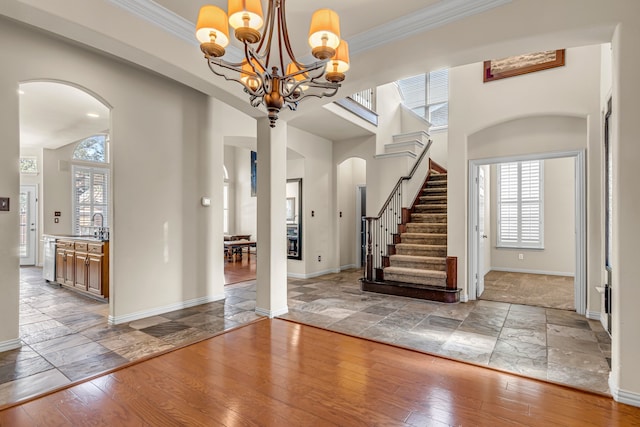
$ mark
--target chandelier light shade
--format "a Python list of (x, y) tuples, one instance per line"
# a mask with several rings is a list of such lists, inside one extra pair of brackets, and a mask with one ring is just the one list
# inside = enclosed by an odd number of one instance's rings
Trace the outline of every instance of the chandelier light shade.
[[(196, 36), (209, 67), (213, 73), (226, 79), (240, 83), (249, 97), (251, 105), (255, 107), (262, 105), (267, 109), (271, 127), (275, 126), (280, 110), (285, 107), (295, 111), (300, 101), (308, 97), (330, 97), (336, 94), (349, 68), (348, 44), (340, 38), (339, 14), (329, 9), (319, 9), (312, 16), (308, 37), (312, 58), (304, 62), (297, 59), (292, 50), (286, 23), (285, 0), (268, 0), (265, 20), (261, 0), (228, 0), (228, 14), (217, 6), (207, 5), (200, 9), (196, 27)], [(233, 28), (235, 38), (242, 44), (244, 58), (239, 64), (223, 59), (229, 42), (229, 27)]]

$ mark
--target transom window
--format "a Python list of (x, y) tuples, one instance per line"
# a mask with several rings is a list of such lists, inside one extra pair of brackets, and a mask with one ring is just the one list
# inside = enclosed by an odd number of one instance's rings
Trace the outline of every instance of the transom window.
[(38, 168), (37, 157), (27, 156), (23, 156), (25, 157), (20, 157), (20, 172), (24, 174), (38, 174)]
[(73, 160), (78, 160), (102, 163), (107, 163), (107, 149), (108, 136), (103, 134), (98, 134), (85, 139), (77, 144), (76, 148), (73, 154)]
[(543, 164), (541, 160), (504, 163), (497, 165), (498, 201), (498, 237), (497, 246), (502, 247), (527, 248), (543, 248)]

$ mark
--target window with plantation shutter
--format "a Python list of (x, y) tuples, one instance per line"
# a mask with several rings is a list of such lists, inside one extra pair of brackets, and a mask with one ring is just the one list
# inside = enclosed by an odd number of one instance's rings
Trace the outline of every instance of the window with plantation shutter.
[(108, 199), (109, 169), (74, 165), (72, 166), (73, 186), (73, 222), (74, 233), (81, 235), (92, 235), (97, 227), (108, 227)]
[(542, 193), (543, 183), (543, 161), (526, 161), (506, 163), (497, 165), (498, 195), (498, 237), (497, 245), (501, 247), (543, 248), (543, 197)]

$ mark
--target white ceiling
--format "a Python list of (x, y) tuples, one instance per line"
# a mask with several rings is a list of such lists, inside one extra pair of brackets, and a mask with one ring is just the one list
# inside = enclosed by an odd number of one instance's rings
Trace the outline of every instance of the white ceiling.
[[(82, 139), (100, 132), (108, 131), (110, 126), (110, 110), (96, 98), (84, 91), (70, 85), (53, 82), (29, 82), (20, 84), (19, 91), (20, 115), (20, 140), (22, 148), (48, 148), (53, 149)], [(92, 118), (86, 114), (98, 115)]]

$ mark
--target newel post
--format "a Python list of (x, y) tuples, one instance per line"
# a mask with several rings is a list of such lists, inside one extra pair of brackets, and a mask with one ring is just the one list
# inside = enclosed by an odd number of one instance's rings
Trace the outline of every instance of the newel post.
[(372, 282), (373, 278), (373, 265), (372, 242), (372, 220), (371, 216), (366, 218), (367, 224), (367, 244), (366, 267), (366, 279)]
[(446, 259), (446, 289), (457, 289), (457, 257), (448, 256)]

